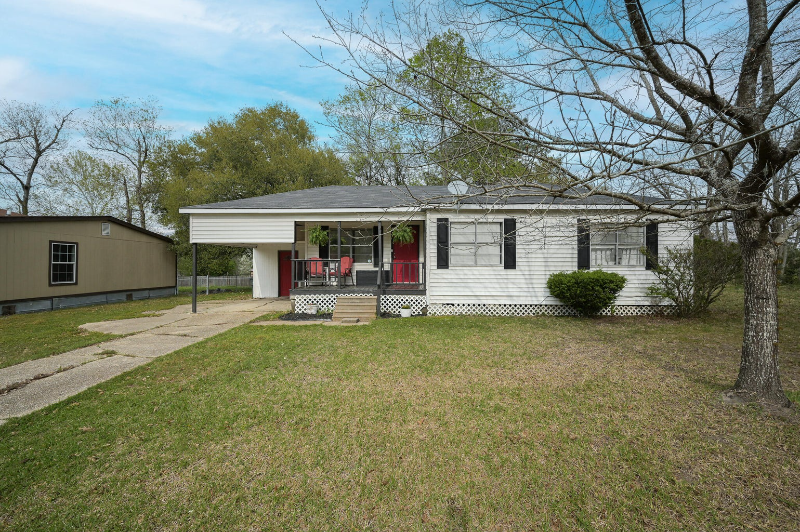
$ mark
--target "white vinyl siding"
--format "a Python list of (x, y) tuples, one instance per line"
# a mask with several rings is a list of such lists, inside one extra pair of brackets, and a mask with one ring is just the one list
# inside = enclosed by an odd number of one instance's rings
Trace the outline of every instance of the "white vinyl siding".
[[(473, 215), (483, 221), (502, 222), (503, 218), (514, 217), (517, 221), (517, 260), (516, 269), (456, 266), (445, 269), (436, 269), (436, 218), (448, 218), (451, 224), (469, 222), (469, 214), (431, 211), (428, 216), (426, 261), (427, 267), (426, 289), (429, 304), (560, 304), (559, 300), (551, 296), (546, 287), (547, 278), (553, 273), (561, 271), (575, 271), (577, 267), (577, 216), (562, 212), (551, 212), (544, 216), (531, 216), (525, 212), (505, 212), (492, 218), (483, 213)], [(646, 295), (647, 289), (656, 279), (652, 271), (640, 266), (609, 265), (601, 267), (605, 271), (617, 272), (626, 277), (627, 283), (616, 303), (626, 305), (646, 305), (657, 303)], [(659, 253), (665, 253), (665, 247), (692, 245), (692, 230), (685, 222), (659, 224)]]
[(287, 215), (247, 214), (190, 214), (191, 243), (230, 244), (292, 243), (294, 239), (294, 221), (295, 217)]

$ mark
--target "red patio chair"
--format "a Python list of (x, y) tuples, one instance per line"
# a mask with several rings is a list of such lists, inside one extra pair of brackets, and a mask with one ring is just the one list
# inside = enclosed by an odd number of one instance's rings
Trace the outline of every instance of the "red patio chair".
[(313, 257), (309, 259), (308, 268), (309, 282), (315, 277), (319, 277), (324, 283), (324, 274), (325, 276), (323, 261), (318, 257)]
[[(353, 262), (354, 262), (352, 258), (348, 256), (341, 257), (341, 274), (344, 279), (345, 286), (347, 283), (347, 277), (351, 277), (351, 284), (353, 284), (352, 270)], [(338, 272), (335, 273), (338, 274)]]

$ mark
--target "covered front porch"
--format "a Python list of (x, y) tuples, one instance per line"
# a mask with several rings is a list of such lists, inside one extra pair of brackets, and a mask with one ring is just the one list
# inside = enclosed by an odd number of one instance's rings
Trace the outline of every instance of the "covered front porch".
[[(426, 280), (425, 243), (425, 219), (421, 216), (417, 219), (350, 219), (328, 220), (320, 218), (292, 221), (292, 239), (290, 243), (262, 243), (253, 246), (254, 297), (295, 296), (301, 294), (381, 294), (386, 293), (424, 295)], [(401, 223), (408, 227), (411, 238), (402, 243), (392, 236)]]
[(346, 256), (341, 259), (322, 259), (314, 257), (307, 259), (291, 259), (292, 277), (289, 295), (325, 293), (337, 293), (346, 294), (350, 293), (367, 294), (398, 293), (425, 294), (425, 263), (418, 261), (380, 262), (376, 268), (356, 268), (352, 261)]

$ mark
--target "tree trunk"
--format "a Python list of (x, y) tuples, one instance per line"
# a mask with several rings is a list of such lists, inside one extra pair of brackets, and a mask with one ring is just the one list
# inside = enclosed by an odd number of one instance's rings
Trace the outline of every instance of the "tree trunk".
[(130, 195), (128, 187), (128, 183), (127, 178), (123, 177), (123, 189), (125, 202), (126, 218), (125, 222), (132, 223), (132, 209)]
[(789, 402), (782, 388), (779, 372), (778, 355), (778, 308), (776, 267), (778, 251), (767, 230), (758, 220), (738, 219), (748, 215), (738, 212), (734, 219), (734, 225), (740, 244), (742, 253), (744, 284), (744, 330), (742, 352), (739, 374), (733, 390), (734, 394), (742, 399), (759, 401), (788, 407)]
[(139, 224), (141, 228), (146, 229), (146, 215), (145, 208), (144, 204), (140, 202), (138, 206), (139, 208), (140, 224)]
[(21, 214), (28, 217), (29, 211), (28, 207), (30, 196), (30, 187), (26, 186), (23, 189), (23, 196), (20, 205)]

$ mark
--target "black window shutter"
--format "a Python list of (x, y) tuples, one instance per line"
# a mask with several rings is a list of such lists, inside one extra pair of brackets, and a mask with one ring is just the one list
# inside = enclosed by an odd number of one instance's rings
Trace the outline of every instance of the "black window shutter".
[(373, 238), (373, 243), (372, 247), (373, 257), (373, 267), (379, 267), (378, 263), (380, 259), (379, 250), (379, 235), (377, 226), (373, 226), (373, 232), (372, 230)]
[[(331, 239), (329, 234), (329, 238), (327, 243), (319, 246), (319, 259), (330, 259), (330, 241)], [(326, 232), (330, 231), (328, 226), (321, 226), (321, 229)]]
[(503, 257), (504, 269), (516, 269), (516, 219), (512, 218), (506, 218), (503, 223)]
[(446, 218), (437, 218), (437, 269), (449, 269), (449, 220)]
[(577, 229), (577, 242), (578, 260), (577, 269), (590, 269), (590, 229), (588, 220), (584, 219), (579, 219)]
[(649, 223), (645, 229), (645, 244), (648, 254), (646, 258), (646, 269), (650, 270), (655, 268), (658, 254), (658, 223)]

